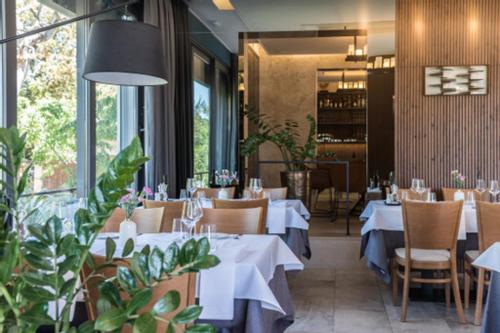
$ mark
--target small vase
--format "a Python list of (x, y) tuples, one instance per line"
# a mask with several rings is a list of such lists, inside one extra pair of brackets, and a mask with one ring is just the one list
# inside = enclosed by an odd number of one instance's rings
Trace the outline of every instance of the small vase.
[(128, 239), (132, 239), (134, 243), (135, 244), (136, 244), (137, 236), (137, 227), (136, 223), (135, 223), (129, 219), (125, 219), (120, 225), (119, 237), (119, 241), (122, 247), (123, 246), (124, 246), (128, 240)]
[(454, 196), (454, 201), (465, 201), (465, 194), (461, 189), (457, 189), (459, 190), (455, 191)]
[(229, 199), (229, 193), (227, 189), (223, 188), (221, 188), (218, 193), (218, 199), (222, 199), (225, 200)]

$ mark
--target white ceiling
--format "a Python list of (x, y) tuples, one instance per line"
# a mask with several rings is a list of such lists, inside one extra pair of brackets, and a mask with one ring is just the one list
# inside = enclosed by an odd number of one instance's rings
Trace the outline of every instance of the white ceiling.
[(382, 24), (386, 27), (395, 21), (395, 0), (230, 0), (235, 7), (235, 11), (219, 11), (211, 0), (187, 0), (192, 12), (206, 24), (232, 52), (238, 52), (238, 32), (275, 31), (317, 30), (332, 29), (341, 29), (346, 25), (348, 29), (359, 28), (368, 28)]

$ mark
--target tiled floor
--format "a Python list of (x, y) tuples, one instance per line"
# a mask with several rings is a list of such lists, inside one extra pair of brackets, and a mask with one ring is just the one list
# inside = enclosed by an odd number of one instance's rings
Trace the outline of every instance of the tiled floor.
[[(296, 322), (286, 331), (290, 333), (363, 333), (367, 332), (372, 333), (400, 332), (411, 333), (423, 332), (429, 333), (468, 332), (480, 332), (479, 328), (472, 325), (460, 325), (457, 320), (455, 308), (447, 309), (444, 303), (410, 302), (408, 317), (408, 322), (404, 323), (399, 322), (400, 307), (392, 306), (391, 293), (389, 287), (377, 279), (373, 273), (367, 269), (364, 261), (359, 261), (359, 237), (345, 237), (311, 237), (313, 259), (305, 263), (306, 267), (305, 271), (290, 279), (290, 286), (296, 309)], [(466, 312), (468, 322), (473, 320), (473, 307)]]

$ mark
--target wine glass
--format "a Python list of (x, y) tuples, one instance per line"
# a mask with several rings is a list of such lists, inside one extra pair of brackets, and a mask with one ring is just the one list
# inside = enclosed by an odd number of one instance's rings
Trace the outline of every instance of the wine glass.
[(206, 237), (209, 242), (210, 246), (210, 250), (212, 253), (216, 251), (217, 246), (216, 239), (217, 235), (216, 226), (215, 224), (205, 224), (200, 227), (200, 233), (201, 237)]
[(186, 190), (188, 191), (190, 199), (191, 198), (192, 198), (197, 186), (197, 183), (195, 179), (193, 178), (188, 178), (186, 182)]
[(416, 192), (416, 187), (417, 189), (418, 185), (420, 179), (416, 178), (413, 178), (411, 182), (411, 185), (410, 190), (413, 190), (411, 191)]
[(180, 193), (179, 199), (183, 201), (187, 200), (188, 199), (188, 195), (186, 189), (182, 189), (181, 188)]
[(427, 190), (426, 186), (425, 188), (424, 180), (422, 179), (418, 179), (416, 183), (416, 187), (415, 189), (418, 194), (420, 199), (422, 199), (423, 195)]
[(253, 193), (255, 193), (255, 197), (259, 197), (260, 191), (261, 193), (263, 189), (262, 186), (262, 180), (259, 178), (252, 178), (251, 181), (250, 188)]
[(478, 198), (480, 198), (481, 199), (486, 190), (486, 184), (484, 180), (485, 179), (478, 179), (477, 178), (476, 183), (475, 191), (479, 193)]
[(191, 199), (185, 202), (185, 209), (183, 222), (187, 226), (189, 230), (189, 234), (191, 238), (194, 237), (193, 231), (196, 224), (203, 216), (203, 209), (200, 200), (196, 199)]
[(493, 197), (493, 202), (495, 202), (497, 201), (497, 197), (500, 192), (500, 190), (499, 185), (497, 180), (493, 180), (490, 182), (490, 186), (489, 191), (490, 193)]
[(175, 218), (173, 219), (172, 230), (172, 234), (176, 236), (175, 241), (177, 243), (182, 243), (182, 242), (185, 238), (185, 229), (186, 227), (184, 223), (182, 218)]

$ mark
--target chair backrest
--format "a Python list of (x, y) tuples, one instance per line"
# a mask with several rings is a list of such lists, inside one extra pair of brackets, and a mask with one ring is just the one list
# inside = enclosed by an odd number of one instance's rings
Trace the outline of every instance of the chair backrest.
[(237, 209), (256, 208), (260, 207), (262, 210), (260, 225), (262, 229), (258, 232), (264, 235), (265, 231), (267, 218), (267, 213), (268, 209), (269, 201), (268, 199), (241, 200), (227, 200), (213, 199), (213, 208), (218, 209)]
[(286, 187), (282, 187), (278, 188), (263, 188), (263, 190), (261, 193), (262, 197), (266, 192), (270, 194), (271, 201), (272, 200), (283, 200), (287, 199), (288, 192), (288, 188)]
[(261, 225), (262, 221), (262, 208), (229, 209), (203, 208), (203, 216), (198, 225), (209, 224), (216, 224), (217, 232), (233, 234), (261, 234), (263, 229)]
[(496, 242), (500, 242), (500, 205), (492, 203), (477, 201), (476, 204), (476, 209), (478, 228), (479, 251), (482, 252)]
[(455, 252), (463, 203), (462, 201), (446, 202), (437, 202), (433, 203), (418, 201), (404, 200), (402, 204), (404, 227), (405, 248), (434, 249), (449, 249)]
[(163, 216), (163, 220), (160, 228), (160, 232), (171, 232), (172, 228), (173, 220), (176, 218), (181, 218), (183, 214), (184, 208), (184, 201), (175, 201), (171, 202), (163, 201), (145, 200), (144, 205), (146, 209), (153, 208), (158, 208), (162, 207), (164, 210)]
[[(147, 305), (140, 313), (150, 311), (158, 300), (170, 290), (177, 290), (180, 295), (180, 304), (178, 310), (161, 316), (165, 319), (169, 320), (176, 314), (189, 305), (195, 304), (195, 296), (196, 278), (195, 273), (188, 273), (174, 278), (170, 280), (161, 282), (153, 288), (153, 295), (151, 300)], [(99, 291), (97, 287), (97, 279), (91, 279), (84, 285), (88, 292), (86, 302), (87, 313), (90, 320), (96, 320), (98, 314), (96, 305), (99, 298)], [(106, 279), (111, 278), (116, 276), (116, 268), (108, 266), (97, 271)], [(81, 280), (85, 282), (92, 272), (88, 265), (85, 263), (81, 272)], [(105, 261), (105, 257), (93, 255), (95, 267), (101, 266)], [(167, 324), (162, 321), (157, 321), (157, 328), (156, 332), (166, 332), (167, 328)], [(132, 332), (131, 326), (126, 326), (120, 332)], [(128, 260), (121, 260), (118, 264), (128, 266)], [(178, 328), (183, 329), (185, 325), (179, 325)]]
[(314, 190), (319, 190), (317, 191), (321, 192), (324, 190), (332, 187), (332, 185), (330, 177), (330, 172), (328, 169), (322, 168), (318, 168), (314, 169), (310, 169), (310, 188)]
[[(263, 188), (261, 192), (257, 195), (257, 199), (261, 199), (265, 198), (265, 193), (269, 193), (270, 195), (271, 200), (286, 200), (287, 198), (288, 192), (288, 188), (286, 187), (281, 187), (277, 188)], [(246, 187), (245, 190), (250, 191), (250, 188)]]
[(402, 200), (403, 196), (403, 193), (407, 192), (407, 196), (408, 200), (416, 200), (425, 201), (427, 197), (429, 191), (427, 189), (421, 195), (409, 189), (399, 188), (397, 192), (399, 200)]
[[(146, 209), (138, 208), (140, 209), (135, 209), (130, 219), (137, 224), (137, 233), (159, 233), (163, 219), (164, 208), (154, 208)], [(125, 213), (122, 208), (116, 208), (113, 212), (110, 218), (108, 219), (101, 232), (119, 232), (119, 226), (121, 222), (125, 219)]]
[[(204, 192), (206, 198), (210, 199), (214, 198), (218, 198), (218, 193), (219, 195), (220, 188), (197, 188), (194, 193), (194, 197), (197, 197), (199, 191), (200, 192)], [(232, 186), (224, 188), (228, 191), (228, 197), (230, 198), (234, 198), (235, 194), (235, 187), (233, 186)]]
[[(468, 193), (473, 192), (475, 201), (489, 201), (489, 192), (485, 191), (482, 195), (477, 191), (473, 189), (461, 189), (464, 193), (465, 194), (465, 198), (467, 199)], [(458, 189), (452, 188), (442, 188), (443, 200), (446, 201), (454, 201), (454, 195), (457, 190)]]

